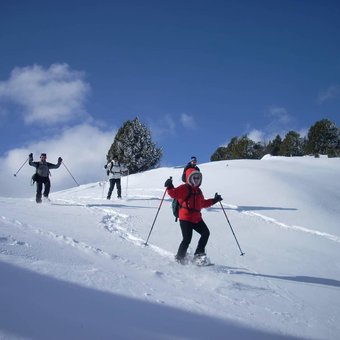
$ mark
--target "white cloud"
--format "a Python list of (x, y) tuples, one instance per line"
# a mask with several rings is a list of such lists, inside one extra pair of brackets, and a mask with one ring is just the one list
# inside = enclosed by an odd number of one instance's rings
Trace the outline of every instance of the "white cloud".
[(252, 140), (257, 143), (258, 142), (263, 142), (265, 139), (264, 132), (256, 129), (253, 129), (247, 134), (248, 138)]
[(163, 137), (170, 134), (170, 135), (174, 134), (176, 126), (175, 122), (172, 116), (168, 114), (166, 114), (156, 121), (152, 121), (149, 123), (151, 132), (152, 132), (152, 136), (156, 139), (160, 140)]
[(160, 140), (165, 137), (169, 135), (175, 135), (177, 126), (181, 123), (185, 128), (192, 129), (196, 129), (196, 124), (194, 121), (193, 117), (183, 112), (178, 119), (177, 115), (174, 119), (174, 116), (170, 114), (160, 115), (159, 119), (150, 121), (149, 125), (153, 136), (155, 139)]
[(84, 80), (84, 73), (72, 70), (67, 64), (53, 64), (49, 68), (45, 69), (39, 65), (35, 65), (21, 68), (15, 68), (11, 73), (10, 78), (6, 81), (0, 83), (0, 102), (18, 105), (22, 110), (24, 121), (28, 124), (37, 123), (43, 125), (51, 125), (66, 122), (82, 116), (86, 115), (84, 104), (90, 89), (89, 85)]
[(26, 163), (15, 178), (13, 175), (28, 157), (29, 152), (34, 152), (34, 159), (38, 159), (41, 152), (47, 152), (48, 162), (56, 163), (59, 156), (63, 158), (65, 166), (61, 165), (60, 169), (51, 170), (52, 177), (51, 178), (52, 187), (51, 192), (56, 191), (75, 186), (77, 186), (65, 167), (66, 166), (79, 184), (81, 184), (103, 180), (105, 177), (105, 172), (103, 167), (106, 161), (106, 154), (113, 141), (116, 131), (104, 131), (94, 125), (83, 124), (70, 128), (66, 129), (60, 134), (55, 136), (50, 139), (34, 142), (20, 149), (15, 149), (8, 152), (4, 157), (0, 159), (0, 185), (1, 189), (0, 196), (10, 196), (14, 197), (23, 196), (34, 196), (35, 188), (30, 185), (30, 179), (35, 169)]
[(300, 137), (307, 137), (309, 130), (309, 128), (303, 128), (297, 131), (300, 135)]
[(272, 123), (277, 124), (287, 124), (291, 122), (292, 121), (292, 117), (290, 116), (285, 108), (281, 107), (270, 107), (268, 111), (269, 111), (269, 115), (275, 119), (272, 122)]
[(185, 113), (182, 113), (180, 117), (180, 121), (184, 127), (190, 129), (194, 129), (196, 126), (196, 124), (193, 117), (192, 116)]
[[(268, 123), (261, 129), (255, 129), (250, 126), (246, 127), (246, 133), (249, 138), (256, 142), (268, 142), (274, 139), (279, 134), (283, 139), (289, 130), (294, 130), (294, 126), (295, 120), (293, 116), (289, 114), (286, 108), (277, 106), (272, 106), (267, 109), (266, 114), (269, 119)], [(302, 129), (298, 131), (303, 138), (307, 133), (307, 129)]]
[(268, 107), (268, 115), (270, 119), (269, 123), (264, 127), (263, 132), (263, 136), (264, 136), (263, 140), (268, 141), (273, 139), (277, 136), (275, 135), (279, 135), (283, 138), (288, 131), (291, 130), (295, 120), (288, 112), (286, 108), (282, 107), (274, 106)]
[(320, 91), (319, 95), (318, 93), (317, 102), (318, 104), (322, 104), (326, 101), (334, 98), (340, 96), (340, 86), (336, 85), (333, 85), (324, 90)]

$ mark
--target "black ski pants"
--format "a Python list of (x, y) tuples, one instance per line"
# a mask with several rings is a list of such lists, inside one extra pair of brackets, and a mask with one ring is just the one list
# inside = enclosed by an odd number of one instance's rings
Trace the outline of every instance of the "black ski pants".
[(116, 183), (117, 187), (117, 197), (120, 198), (121, 198), (121, 180), (120, 178), (116, 179), (113, 179), (113, 178), (108, 181), (110, 181), (110, 185), (109, 190), (107, 195), (107, 199), (110, 199), (112, 194), (112, 192), (115, 186)]
[(182, 233), (183, 239), (179, 247), (176, 257), (178, 259), (184, 258), (186, 255), (186, 253), (192, 239), (193, 231), (194, 230), (201, 235), (194, 255), (205, 253), (205, 247), (208, 241), (210, 235), (210, 231), (203, 220), (197, 223), (193, 223), (188, 221), (180, 220), (180, 225)]
[(51, 185), (49, 177), (45, 177), (39, 176), (36, 181), (36, 201), (37, 203), (41, 203), (42, 199), (42, 194), (43, 184), (44, 186), (44, 191), (43, 193), (44, 197), (48, 197), (50, 190)]

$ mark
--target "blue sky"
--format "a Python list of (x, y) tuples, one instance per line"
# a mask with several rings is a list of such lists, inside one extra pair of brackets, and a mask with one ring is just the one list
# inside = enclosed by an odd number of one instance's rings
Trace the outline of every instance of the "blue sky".
[(271, 140), (278, 132), (282, 136), (291, 129), (304, 134), (311, 125), (323, 118), (329, 118), (339, 126), (340, 80), (340, 5), (338, 1), (289, 0), (255, 1), (250, 0), (224, 1), (181, 0), (163, 1), (114, 1), (15, 0), (0, 2), (0, 100), (1, 136), (0, 157), (20, 166), (20, 156), (31, 150), (35, 153), (46, 152), (55, 158), (60, 155), (72, 165), (77, 158), (98, 158), (103, 163), (116, 131), (124, 122), (137, 116), (151, 129), (154, 142), (165, 151), (161, 166), (186, 164), (191, 155), (197, 155), (199, 163), (207, 162), (218, 146), (227, 144), (232, 137), (247, 134), (254, 140)]

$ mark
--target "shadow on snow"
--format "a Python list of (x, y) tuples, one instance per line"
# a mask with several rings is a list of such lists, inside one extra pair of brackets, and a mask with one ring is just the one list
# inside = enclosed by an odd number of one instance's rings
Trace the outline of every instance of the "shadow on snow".
[(215, 265), (216, 271), (228, 274), (243, 275), (247, 275), (256, 277), (260, 277), (276, 279), (292, 281), (294, 282), (309, 283), (319, 285), (323, 285), (340, 288), (340, 281), (338, 280), (318, 277), (306, 276), (301, 275), (295, 276), (288, 276), (274, 275), (249, 272), (245, 269), (245, 270), (238, 268), (234, 268), (221, 265)]
[(47, 276), (0, 261), (0, 270), (2, 274), (0, 294), (0, 333), (10, 336), (40, 339), (70, 339), (74, 338), (83, 339), (159, 339), (163, 338), (172, 339), (178, 338), (193, 339), (225, 339), (228, 333), (228, 338), (257, 339), (293, 339), (293, 337), (275, 334), (266, 331), (258, 330), (233, 322), (187, 311), (164, 305), (122, 296), (82, 286)]

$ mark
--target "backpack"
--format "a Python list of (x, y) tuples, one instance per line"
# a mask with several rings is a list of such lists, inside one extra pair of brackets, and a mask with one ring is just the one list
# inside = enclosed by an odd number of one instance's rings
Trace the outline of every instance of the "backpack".
[[(112, 170), (113, 165), (113, 161), (112, 161), (108, 164), (111, 164), (110, 170), (108, 170), (106, 171), (107, 175), (108, 177), (110, 173), (110, 172), (113, 173), (111, 170)], [(118, 166), (120, 167), (120, 162), (118, 162)]]
[[(172, 204), (172, 208), (173, 214), (175, 217), (175, 222), (177, 222), (179, 215), (179, 209), (182, 207), (177, 199), (173, 199)], [(186, 188), (187, 187), (189, 192), (188, 195), (184, 201), (188, 201), (192, 193), (192, 189), (191, 186), (186, 184)]]
[(31, 180), (32, 181), (32, 185), (34, 185), (34, 184), (37, 180), (39, 176), (38, 175), (37, 173), (34, 173)]

